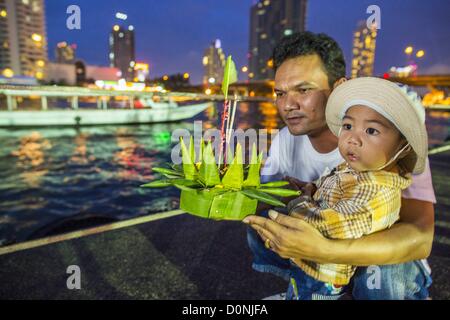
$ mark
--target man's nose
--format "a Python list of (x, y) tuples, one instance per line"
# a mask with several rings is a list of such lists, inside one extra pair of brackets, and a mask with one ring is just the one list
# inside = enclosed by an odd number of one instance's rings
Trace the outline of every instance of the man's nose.
[(284, 107), (285, 110), (287, 111), (299, 109), (300, 107), (298, 99), (297, 99), (295, 94), (289, 93), (287, 93), (286, 99), (286, 103)]

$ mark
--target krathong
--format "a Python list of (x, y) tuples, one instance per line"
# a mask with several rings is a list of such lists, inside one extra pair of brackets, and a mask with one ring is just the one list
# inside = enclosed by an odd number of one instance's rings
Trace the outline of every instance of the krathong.
[(227, 60), (222, 88), (225, 99), (221, 123), (221, 138), (216, 162), (216, 155), (212, 141), (205, 142), (202, 138), (197, 155), (195, 150), (193, 137), (191, 135), (188, 147), (182, 137), (180, 141), (182, 160), (182, 165), (171, 165), (167, 168), (156, 168), (152, 170), (163, 175), (165, 179), (151, 182), (140, 186), (146, 188), (160, 188), (173, 186), (181, 190), (180, 203), (180, 209), (199, 217), (217, 220), (241, 220), (250, 215), (255, 214), (257, 207), (258, 201), (279, 207), (285, 207), (284, 203), (274, 196), (285, 197), (298, 196), (301, 192), (283, 188), (289, 184), (287, 181), (277, 181), (261, 184), (260, 176), (263, 154), (257, 154), (256, 144), (252, 146), (251, 158), (248, 165), (244, 164), (242, 146), (237, 142), (234, 154), (230, 152), (231, 135), (236, 112), (237, 101), (236, 96), (231, 109), (228, 94), (229, 85), (238, 80), (235, 65), (230, 56)]

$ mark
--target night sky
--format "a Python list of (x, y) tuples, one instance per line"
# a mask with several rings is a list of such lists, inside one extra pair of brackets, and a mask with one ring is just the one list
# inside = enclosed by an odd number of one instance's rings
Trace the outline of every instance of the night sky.
[[(118, 21), (115, 17), (116, 12), (121, 11), (128, 15), (128, 24), (135, 25), (137, 60), (150, 63), (151, 78), (179, 72), (190, 72), (192, 83), (200, 83), (203, 71), (202, 58), (205, 49), (215, 38), (220, 38), (226, 55), (232, 54), (239, 68), (247, 63), (249, 35), (249, 9), (254, 0), (89, 0), (46, 0), (47, 32), (50, 58), (54, 60), (54, 48), (58, 42), (65, 41), (78, 44), (77, 56), (90, 64), (108, 65), (108, 39), (110, 30)], [(426, 56), (419, 61), (419, 74), (450, 73), (450, 0), (438, 0), (309, 0), (307, 18), (307, 29), (314, 32), (324, 32), (335, 38), (344, 50), (348, 66), (351, 61), (352, 34), (359, 20), (364, 20), (369, 16), (365, 9), (370, 5), (375, 4), (381, 7), (381, 29), (378, 34), (375, 64), (375, 74), (381, 75), (392, 66), (404, 65), (406, 61), (404, 48), (409, 45), (425, 50)], [(73, 3), (80, 6), (82, 15), (81, 30), (67, 30), (66, 25), (66, 8)]]

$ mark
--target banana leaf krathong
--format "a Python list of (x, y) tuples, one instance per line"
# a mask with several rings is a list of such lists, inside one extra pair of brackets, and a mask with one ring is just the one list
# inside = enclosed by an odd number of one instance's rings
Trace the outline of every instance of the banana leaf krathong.
[(165, 179), (152, 182), (141, 186), (147, 188), (157, 188), (173, 186), (181, 190), (180, 209), (196, 216), (218, 220), (242, 220), (247, 216), (255, 213), (258, 201), (283, 208), (285, 204), (274, 196), (286, 197), (299, 195), (298, 191), (281, 188), (289, 183), (285, 181), (280, 181), (260, 184), (260, 171), (262, 160), (262, 154), (258, 155), (254, 144), (251, 159), (249, 166), (244, 166), (242, 159), (242, 145), (237, 144), (233, 160), (225, 167), (217, 166), (216, 160), (211, 142), (206, 144), (201, 140), (199, 156), (199, 162), (195, 162), (196, 156), (192, 137), (191, 136), (189, 149), (181, 138), (182, 166), (171, 166), (171, 168), (154, 168), (153, 170), (165, 176)]
[[(283, 181), (279, 181), (261, 184), (260, 179), (260, 172), (262, 161), (262, 154), (257, 154), (256, 146), (252, 145), (252, 154), (249, 166), (244, 166), (241, 144), (236, 145), (235, 155), (228, 151), (231, 144), (231, 135), (236, 113), (237, 99), (236, 94), (232, 106), (228, 97), (230, 84), (237, 82), (237, 69), (230, 55), (226, 63), (222, 85), (222, 91), (224, 95), (224, 107), (221, 122), (219, 148), (214, 153), (211, 142), (205, 144), (203, 139), (200, 143), (199, 153), (197, 159), (192, 136), (191, 135), (189, 149), (181, 138), (180, 142), (182, 157), (182, 165), (170, 165), (170, 168), (154, 168), (153, 170), (163, 175), (165, 179), (149, 183), (142, 186), (148, 188), (157, 188), (173, 186), (181, 190), (180, 209), (196, 216), (218, 220), (242, 220), (247, 216), (255, 213), (258, 201), (281, 207), (286, 206), (276, 196), (283, 197), (298, 196), (300, 192), (282, 188), (290, 183)], [(219, 158), (216, 163), (216, 154)]]

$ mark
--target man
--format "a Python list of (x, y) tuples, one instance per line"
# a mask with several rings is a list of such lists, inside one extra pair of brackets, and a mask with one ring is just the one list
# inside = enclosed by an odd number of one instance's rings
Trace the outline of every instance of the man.
[[(351, 240), (333, 240), (324, 238), (319, 232), (302, 220), (271, 211), (271, 217), (251, 216), (245, 220), (256, 232), (249, 228), (248, 235), (249, 245), (254, 254), (254, 269), (263, 272), (270, 272), (289, 280), (288, 269), (296, 259), (310, 260), (320, 263), (333, 263), (360, 266), (352, 281), (354, 299), (424, 299), (428, 297), (427, 287), (431, 284), (430, 271), (424, 259), (430, 254), (434, 230), (434, 207), (435, 199), (428, 162), (426, 170), (422, 175), (414, 176), (412, 186), (403, 193), (400, 221), (388, 230)], [(326, 35), (303, 32), (286, 37), (278, 44), (274, 51), (276, 105), (286, 126), (272, 142), (269, 158), (263, 170), (266, 181), (286, 176), (292, 185), (300, 189), (343, 161), (337, 148), (337, 139), (326, 126), (325, 109), (328, 97), (333, 89), (345, 81), (345, 62), (342, 51), (334, 40)]]

